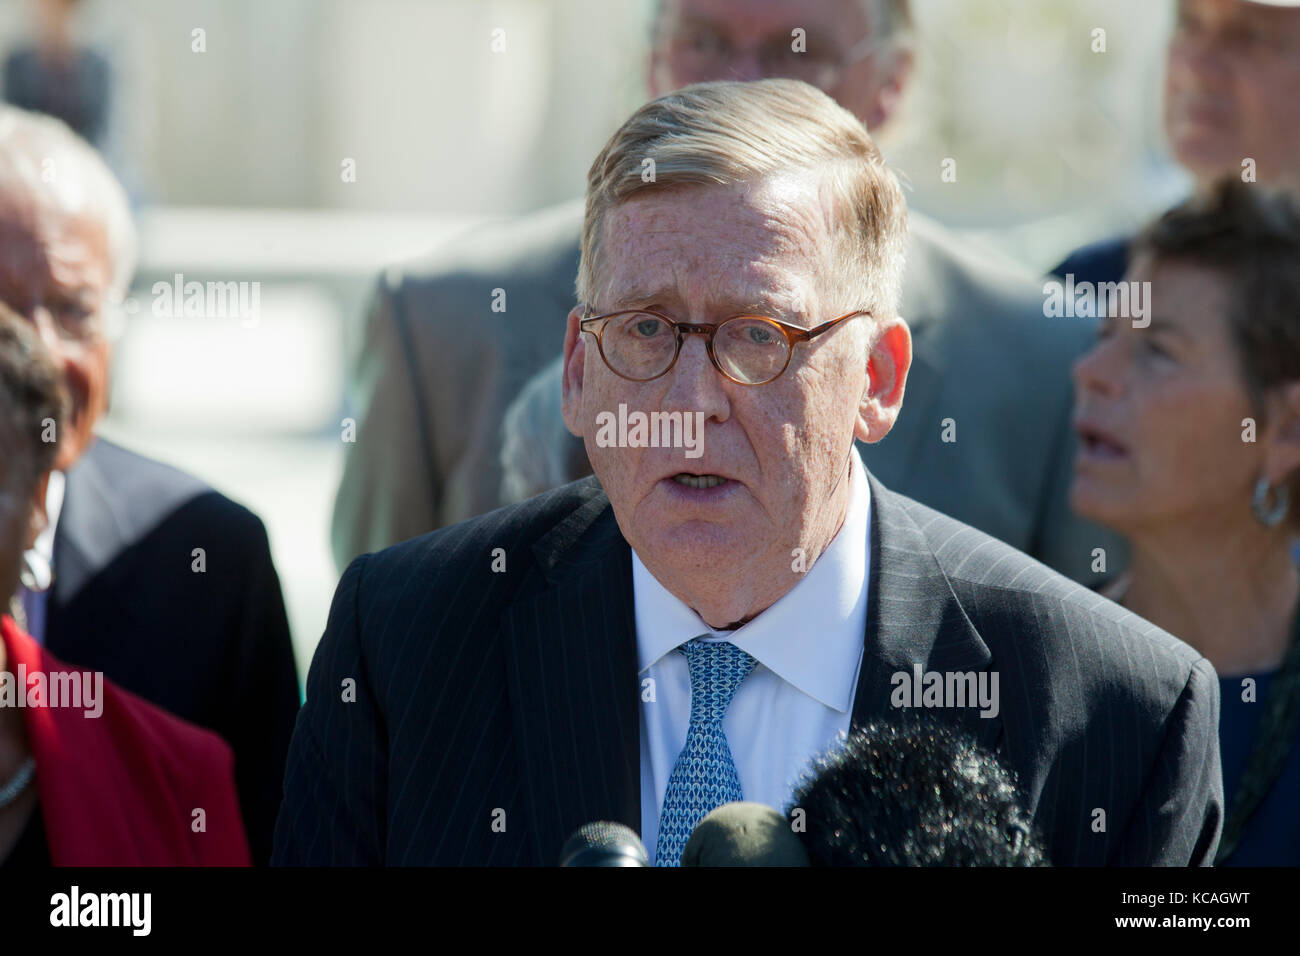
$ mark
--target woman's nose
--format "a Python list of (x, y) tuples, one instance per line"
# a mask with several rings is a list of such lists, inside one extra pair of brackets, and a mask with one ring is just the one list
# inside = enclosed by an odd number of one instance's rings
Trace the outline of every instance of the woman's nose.
[(1074, 362), (1072, 369), (1072, 377), (1078, 393), (1088, 390), (1109, 393), (1116, 391), (1119, 387), (1118, 364), (1113, 341), (1098, 341)]

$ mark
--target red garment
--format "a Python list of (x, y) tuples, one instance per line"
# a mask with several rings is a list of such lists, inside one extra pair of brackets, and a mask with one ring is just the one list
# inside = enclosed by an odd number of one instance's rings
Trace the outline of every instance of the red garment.
[[(29, 746), (35, 761), (37, 787), (51, 862), (57, 866), (123, 866), (250, 865), (250, 856), (235, 791), (232, 749), (217, 735), (187, 722), (104, 680), (100, 697), (102, 714), (87, 718), (84, 708), (44, 706), (22, 707)], [(0, 634), (8, 651), (4, 668), (16, 677), (21, 664), (27, 673), (88, 672), (60, 662), (21, 630), (7, 614), (0, 619)], [(206, 831), (194, 833), (192, 811), (200, 807), (206, 812)], [(16, 693), (26, 696), (27, 687), (19, 686)]]

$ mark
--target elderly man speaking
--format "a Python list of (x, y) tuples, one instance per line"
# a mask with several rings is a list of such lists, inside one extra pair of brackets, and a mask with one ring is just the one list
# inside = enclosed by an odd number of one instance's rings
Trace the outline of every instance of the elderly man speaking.
[[(595, 477), (353, 561), (341, 579), (292, 742), (274, 861), (307, 864), (554, 864), (570, 831), (592, 820), (617, 820), (638, 830), (657, 865), (676, 865), (695, 823), (714, 806), (741, 798), (783, 807), (809, 760), (867, 721), (923, 712), (968, 732), (1008, 763), (1055, 864), (1203, 864), (1212, 859), (1221, 825), (1217, 682), (1211, 666), (1180, 641), (990, 537), (885, 489), (865, 470), (853, 440), (880, 441), (900, 413), (911, 356), (910, 332), (897, 312), (906, 216), (901, 191), (860, 122), (821, 92), (794, 80), (694, 85), (646, 104), (614, 136), (589, 171), (579, 287), (565, 342), (564, 411), (569, 428), (584, 437)], [(605, 428), (635, 415), (703, 420), (702, 455), (673, 445), (678, 428)]]

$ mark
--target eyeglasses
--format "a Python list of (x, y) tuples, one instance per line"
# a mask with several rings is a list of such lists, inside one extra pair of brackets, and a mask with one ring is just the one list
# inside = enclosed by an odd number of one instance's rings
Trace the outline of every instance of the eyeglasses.
[(580, 319), (580, 330), (595, 335), (600, 355), (609, 369), (624, 379), (636, 382), (650, 381), (667, 373), (675, 364), (680, 354), (684, 334), (705, 334), (706, 350), (713, 365), (728, 380), (741, 385), (763, 385), (779, 377), (789, 364), (796, 344), (819, 336), (845, 321), (861, 315), (870, 315), (869, 310), (855, 310), (811, 329), (802, 329), (768, 317), (751, 315), (732, 316), (716, 324), (691, 324), (678, 322), (657, 311), (645, 309), (621, 311)]
[[(800, 48), (787, 36), (775, 36), (755, 49), (760, 73), (764, 76), (797, 79), (824, 90), (836, 86), (851, 65), (892, 45), (892, 39), (869, 35), (843, 52), (816, 48), (810, 49)], [(686, 80), (695, 81), (725, 78), (734, 67), (743, 51), (732, 44), (718, 29), (706, 24), (687, 24), (670, 38), (670, 48)]]

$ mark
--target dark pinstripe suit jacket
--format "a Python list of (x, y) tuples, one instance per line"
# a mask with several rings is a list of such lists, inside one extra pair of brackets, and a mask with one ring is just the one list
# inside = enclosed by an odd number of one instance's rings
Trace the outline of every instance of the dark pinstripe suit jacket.
[[(599, 483), (592, 478), (364, 557), (346, 568), (309, 673), (306, 702), (294, 731), (273, 861), (283, 864), (554, 864), (565, 837), (584, 823), (605, 818), (640, 829), (638, 682), (630, 553)], [(998, 671), (1001, 709), (996, 718), (980, 718), (977, 708), (943, 710), (935, 715), (966, 728), (1014, 769), (1055, 864), (1206, 864), (1218, 844), (1222, 813), (1216, 676), (1209, 663), (1180, 641), (996, 540), (890, 491), (869, 475), (873, 499), (866, 649), (853, 708), (854, 726), (891, 714), (891, 675), (919, 663), (928, 671)]]

